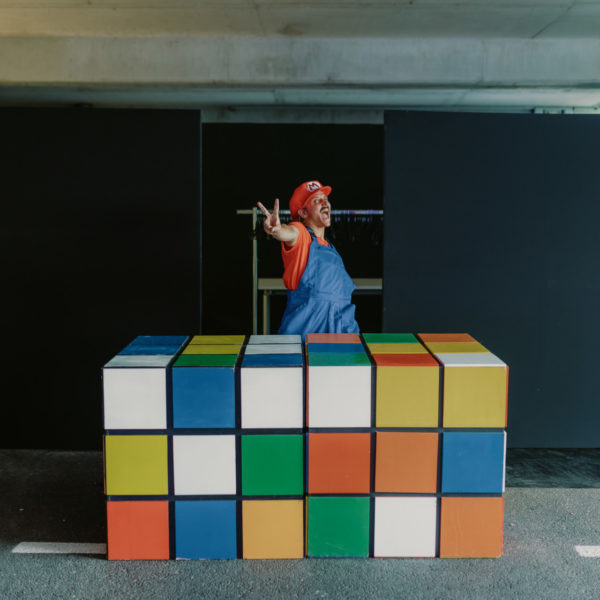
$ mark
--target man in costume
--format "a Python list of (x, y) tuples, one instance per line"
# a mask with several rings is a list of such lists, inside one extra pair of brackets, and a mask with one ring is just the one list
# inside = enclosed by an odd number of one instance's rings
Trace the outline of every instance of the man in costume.
[(279, 332), (281, 334), (335, 333), (358, 333), (359, 329), (355, 317), (355, 306), (350, 302), (355, 286), (345, 269), (341, 256), (324, 236), (325, 230), (331, 223), (331, 206), (328, 198), (332, 188), (317, 181), (308, 181), (297, 187), (290, 200), (290, 211), (292, 220), (287, 226), (279, 221), (279, 198), (275, 200), (272, 214), (258, 201), (258, 207), (265, 216), (264, 225), (265, 232), (280, 241), (284, 270), (283, 280), (287, 290), (287, 303)]

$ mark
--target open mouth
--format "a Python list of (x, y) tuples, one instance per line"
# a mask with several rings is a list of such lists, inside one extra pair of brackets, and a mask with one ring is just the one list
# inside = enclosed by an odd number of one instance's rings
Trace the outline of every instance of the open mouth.
[(330, 216), (330, 212), (329, 209), (325, 208), (322, 208), (320, 212), (323, 216), (328, 218)]

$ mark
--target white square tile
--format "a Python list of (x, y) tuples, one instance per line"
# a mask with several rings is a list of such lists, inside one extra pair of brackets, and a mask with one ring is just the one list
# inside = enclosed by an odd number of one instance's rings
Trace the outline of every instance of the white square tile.
[(302, 344), (255, 344), (246, 346), (245, 355), (254, 354), (302, 354)]
[(472, 367), (487, 366), (494, 366), (505, 367), (506, 365), (503, 361), (492, 353), (487, 352), (485, 353), (443, 353), (435, 354), (435, 357), (445, 366), (459, 367), (460, 366)]
[(122, 367), (166, 367), (173, 358), (173, 355), (115, 355), (103, 368)]
[(300, 335), (278, 335), (274, 334), (272, 335), (251, 335), (248, 343), (249, 345), (262, 344), (301, 344), (302, 339)]
[(307, 396), (308, 408), (308, 427), (371, 427), (371, 366), (314, 366), (308, 368), (308, 392)]
[(109, 368), (103, 370), (104, 408), (104, 429), (166, 429), (166, 370), (162, 368)]
[(285, 367), (261, 368), (241, 368), (241, 428), (303, 428), (303, 369), (298, 367)]
[(235, 435), (190, 435), (188, 436), (173, 436), (173, 453), (174, 487), (175, 495), (203, 495), (236, 494), (236, 468)]
[(374, 552), (374, 557), (436, 557), (437, 501), (436, 497), (375, 497)]

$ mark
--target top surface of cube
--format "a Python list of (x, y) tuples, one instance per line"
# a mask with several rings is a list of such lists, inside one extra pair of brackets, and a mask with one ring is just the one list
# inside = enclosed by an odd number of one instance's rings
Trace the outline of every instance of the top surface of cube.
[(479, 353), (488, 352), (488, 350), (481, 344), (477, 342), (427, 342), (426, 345), (429, 350), (435, 354), (442, 353)]
[(360, 343), (360, 338), (358, 334), (346, 333), (314, 333), (306, 335), (306, 343)]
[(435, 358), (430, 354), (420, 353), (422, 354), (374, 354), (372, 355), (375, 362), (378, 367), (391, 366), (417, 366), (438, 367), (439, 364)]
[(191, 338), (190, 344), (196, 345), (203, 344), (215, 345), (224, 344), (242, 344), (245, 339), (245, 335), (196, 335)]
[(172, 356), (177, 353), (180, 348), (179, 345), (128, 345), (119, 352), (119, 355), (168, 355)]
[(429, 354), (426, 348), (421, 343), (368, 343), (368, 348), (372, 354)]
[(418, 339), (416, 338), (414, 334), (406, 333), (366, 333), (362, 336), (367, 343), (419, 343)]
[(299, 342), (298, 344), (255, 344), (246, 346), (245, 355), (262, 354), (302, 354), (302, 346)]
[(500, 358), (489, 352), (483, 353), (442, 353), (436, 354), (436, 358), (446, 367), (476, 367), (495, 366), (506, 367), (507, 365)]
[(196, 355), (205, 354), (211, 355), (226, 354), (238, 355), (241, 349), (241, 344), (190, 344), (183, 350), (182, 354), (186, 355), (191, 354), (198, 354)]
[(350, 353), (359, 354), (364, 353), (364, 348), (362, 344), (358, 343), (308, 343), (307, 346), (308, 353)]
[(119, 354), (112, 358), (109, 362), (104, 365), (104, 368), (127, 367), (137, 368), (148, 367), (166, 367), (172, 359), (172, 355), (125, 355)]
[(260, 344), (301, 344), (302, 340), (301, 335), (251, 335), (249, 341), (249, 345)]

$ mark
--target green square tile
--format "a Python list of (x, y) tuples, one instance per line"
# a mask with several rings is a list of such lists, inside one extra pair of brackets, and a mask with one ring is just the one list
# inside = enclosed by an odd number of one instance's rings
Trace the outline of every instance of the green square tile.
[(363, 337), (367, 343), (419, 343), (419, 342), (415, 335), (407, 333), (364, 333)]
[(173, 366), (178, 367), (200, 367), (204, 366), (209, 367), (234, 367), (238, 357), (237, 355), (180, 355), (174, 363)]
[(313, 496), (308, 498), (307, 511), (307, 557), (368, 557), (369, 551), (370, 497), (319, 497)]
[(167, 439), (167, 435), (106, 435), (105, 440), (105, 486), (107, 495), (168, 495)]
[(363, 353), (313, 353), (308, 356), (309, 366), (354, 366), (371, 365), (370, 361), (367, 355)]
[(247, 496), (262, 495), (302, 495), (304, 491), (303, 478), (304, 474), (303, 447), (303, 435), (243, 435), (241, 441), (242, 469), (242, 494)]

